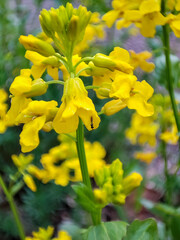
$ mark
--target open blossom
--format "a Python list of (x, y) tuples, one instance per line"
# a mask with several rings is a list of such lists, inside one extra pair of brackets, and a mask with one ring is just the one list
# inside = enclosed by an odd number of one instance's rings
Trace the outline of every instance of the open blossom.
[(62, 99), (62, 103), (58, 111), (56, 116), (53, 121), (53, 126), (56, 132), (61, 133), (68, 133), (76, 131), (79, 121), (80, 117), (88, 130), (96, 129), (99, 126), (100, 120), (96, 111), (93, 103), (91, 99), (89, 97), (88, 99), (88, 94), (81, 79), (79, 78), (69, 78), (69, 79), (65, 81), (64, 87), (64, 91)]
[[(154, 91), (152, 87), (144, 80), (141, 82), (137, 81), (136, 77), (134, 75), (118, 74), (117, 74), (115, 79), (113, 83), (112, 84), (109, 96), (115, 98), (115, 100), (112, 100), (111, 103), (106, 103), (102, 109), (106, 115), (111, 115), (110, 112), (113, 114), (117, 112), (127, 106), (130, 109), (135, 109), (140, 115), (145, 117), (153, 115), (154, 111), (153, 105), (147, 102), (150, 98), (152, 95)], [(112, 106), (114, 109), (114, 111), (112, 111)], [(110, 111), (109, 113), (109, 109), (110, 107)]]
[(153, 71), (155, 67), (154, 63), (145, 61), (152, 57), (152, 54), (150, 52), (146, 51), (140, 52), (141, 53), (136, 53), (132, 50), (130, 50), (131, 57), (131, 61), (130, 62), (132, 66), (136, 69), (138, 67), (140, 67), (143, 71), (147, 72), (151, 72)]
[(154, 37), (156, 30), (157, 29), (155, 29), (157, 25), (162, 25), (166, 24), (166, 18), (160, 13), (161, 9), (160, 2), (155, 0), (149, 0), (129, 1), (125, 0), (120, 2), (118, 1), (113, 1), (113, 6), (114, 10), (112, 10), (107, 13), (103, 16), (103, 19), (110, 28), (114, 22), (118, 19), (117, 24), (117, 29), (121, 29), (123, 27), (129, 27), (133, 22), (136, 26), (136, 27), (140, 28), (141, 34), (145, 37)]
[(41, 129), (45, 126), (46, 128), (46, 124), (52, 121), (56, 113), (56, 110), (57, 102), (52, 100), (52, 101), (47, 102), (43, 101), (34, 101), (30, 102), (26, 108), (17, 116), (16, 121), (16, 125), (21, 124), (19, 123), (24, 123), (23, 129), (20, 135), (20, 140), (21, 148), (22, 152), (29, 152), (36, 148), (39, 144), (39, 136), (38, 134)]

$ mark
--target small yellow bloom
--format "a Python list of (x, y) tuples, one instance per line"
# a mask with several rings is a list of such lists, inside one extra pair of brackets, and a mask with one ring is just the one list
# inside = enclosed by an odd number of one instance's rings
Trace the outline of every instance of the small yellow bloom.
[(176, 15), (170, 14), (167, 16), (167, 24), (168, 22), (170, 26), (175, 35), (175, 36), (179, 38), (180, 36), (180, 13)]
[(153, 151), (149, 151), (147, 152), (135, 152), (134, 157), (139, 160), (148, 164), (150, 164), (157, 156), (157, 154)]
[(48, 87), (47, 83), (40, 78), (35, 80), (32, 80), (30, 76), (31, 74), (31, 69), (22, 69), (19, 76), (16, 77), (12, 83), (9, 90), (13, 95), (14, 96), (20, 96), (31, 97), (38, 96), (42, 95), (46, 93)]
[(175, 145), (177, 144), (179, 138), (177, 128), (175, 125), (173, 125), (171, 131), (168, 131), (168, 130), (162, 133), (161, 132), (160, 139), (166, 142), (167, 143)]
[(127, 138), (129, 139), (132, 144), (136, 144), (137, 143), (141, 145), (143, 145), (146, 143), (147, 143), (152, 146), (155, 146), (156, 144), (156, 135), (159, 128), (159, 124), (155, 123), (152, 117), (143, 117), (136, 113), (135, 112), (132, 116), (131, 123), (131, 127), (128, 129), (127, 129), (125, 133)]
[(62, 230), (58, 232), (58, 237), (56, 238), (51, 239), (53, 240), (71, 240), (72, 239), (69, 234), (65, 231)]
[(53, 121), (53, 126), (56, 132), (61, 133), (68, 133), (76, 131), (79, 122), (79, 118), (81, 118), (86, 127), (89, 131), (95, 129), (99, 126), (100, 120), (98, 116), (93, 103), (91, 99), (89, 97), (88, 99), (88, 94), (81, 79), (79, 78), (71, 78), (67, 80), (66, 81), (64, 85), (64, 91), (62, 99), (62, 103), (56, 116), (54, 120)]
[(138, 67), (140, 67), (143, 71), (147, 72), (151, 72), (153, 71), (155, 67), (154, 63), (145, 61), (153, 56), (152, 55), (150, 52), (146, 51), (140, 52), (141, 53), (136, 53), (132, 50), (130, 50), (131, 57), (131, 61), (130, 62), (132, 66), (136, 69)]
[(23, 129), (20, 135), (20, 142), (22, 150), (22, 152), (27, 152), (31, 151), (39, 145), (39, 137), (38, 132), (42, 129), (46, 122), (51, 121), (54, 117), (54, 113), (53, 109), (56, 109), (57, 103), (56, 101), (51, 101), (47, 102), (43, 101), (33, 101), (28, 104), (28, 105), (16, 118), (16, 124), (24, 123)]
[(130, 58), (128, 51), (122, 48), (117, 47), (116, 46), (112, 52), (111, 52), (109, 56), (104, 55), (99, 53), (95, 55), (92, 61), (96, 67), (105, 68), (107, 68), (111, 70), (115, 70), (115, 69), (125, 73), (132, 73), (133, 67), (129, 64)]
[(59, 61), (59, 59), (57, 57), (53, 56), (46, 57), (38, 53), (33, 51), (27, 50), (25, 56), (28, 59), (33, 63), (33, 67), (32, 65), (31, 70), (32, 75), (35, 79), (40, 78), (47, 68), (47, 72), (53, 79), (57, 80), (59, 79), (58, 74), (58, 70), (61, 64)]
[(25, 240), (44, 240), (48, 239), (46, 240), (51, 240), (54, 232), (54, 228), (52, 226), (48, 226), (48, 228), (47, 229), (41, 228), (40, 227), (38, 232), (32, 232), (32, 237), (26, 237)]

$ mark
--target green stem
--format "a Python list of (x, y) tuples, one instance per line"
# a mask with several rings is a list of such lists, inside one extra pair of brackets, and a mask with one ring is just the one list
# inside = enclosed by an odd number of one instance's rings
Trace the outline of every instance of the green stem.
[(78, 62), (74, 65), (75, 70), (76, 69), (78, 65), (82, 62), (89, 62), (93, 60), (93, 57), (85, 57), (83, 58)]
[(0, 177), (0, 186), (1, 186), (3, 190), (5, 195), (6, 195), (7, 201), (8, 201), (12, 212), (17, 226), (19, 233), (20, 239), (23, 240), (25, 239), (25, 235), (24, 231), (23, 226), (20, 220), (16, 206), (14, 202), (14, 200), (12, 196), (8, 190), (1, 176)]
[[(173, 82), (171, 66), (170, 53), (170, 48), (169, 31), (169, 27), (167, 24), (162, 27), (163, 29), (163, 37), (164, 51), (166, 63), (166, 76), (167, 86), (171, 101), (171, 103), (174, 115), (176, 124), (178, 131), (178, 135), (180, 132), (180, 122), (178, 114), (178, 106), (177, 108), (174, 92)], [(163, 0), (162, 3), (161, 8), (162, 6), (162, 14), (165, 15), (165, 0)], [(180, 137), (179, 139), (179, 146), (180, 144)]]
[(79, 117), (79, 125), (76, 133), (77, 143), (76, 141), (78, 155), (80, 163), (81, 170), (82, 174), (83, 183), (89, 188), (91, 189), (91, 183), (88, 171), (87, 163), (86, 158), (84, 144), (84, 127), (81, 119)]
[(49, 85), (52, 84), (57, 84), (64, 85), (64, 81), (56, 80), (51, 80), (53, 81), (49, 81), (45, 82)]
[(85, 87), (87, 90), (92, 89), (99, 89), (101, 87), (99, 86), (95, 86), (91, 85), (89, 86), (85, 86)]
[(81, 73), (81, 72), (92, 69), (90, 67), (86, 67), (86, 68), (81, 69), (76, 75), (78, 78)]
[[(87, 163), (86, 158), (84, 144), (84, 128), (82, 120), (79, 117), (79, 123), (78, 128), (76, 132), (76, 137), (77, 141), (76, 142), (77, 149), (80, 165), (82, 176), (83, 182), (92, 192), (92, 188), (90, 179), (88, 171)], [(101, 210), (100, 210), (95, 213), (91, 213), (92, 220), (94, 225), (97, 225), (101, 223)]]
[(166, 148), (166, 144), (163, 140), (161, 143), (162, 156), (164, 160), (164, 173), (166, 180), (166, 185), (165, 190), (166, 188), (165, 196), (166, 202), (167, 204), (171, 204), (171, 193), (169, 177), (168, 166), (168, 162)]

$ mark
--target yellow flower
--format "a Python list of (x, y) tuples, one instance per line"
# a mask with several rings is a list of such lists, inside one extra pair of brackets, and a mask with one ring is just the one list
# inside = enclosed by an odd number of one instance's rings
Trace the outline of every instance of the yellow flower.
[(67, 232), (66, 232), (62, 230), (58, 232), (58, 237), (56, 238), (51, 239), (53, 240), (71, 240), (72, 239)]
[(162, 133), (161, 132), (160, 139), (166, 142), (167, 143), (175, 145), (177, 144), (179, 138), (177, 128), (175, 125), (173, 125), (171, 131), (168, 131), (168, 130)]
[(36, 192), (37, 188), (35, 183), (32, 177), (30, 176), (32, 175), (26, 174), (25, 174), (23, 178), (24, 181), (29, 188), (34, 192)]
[[(61, 144), (49, 150), (49, 153), (43, 154), (41, 158), (41, 162), (43, 167), (44, 168), (40, 169), (32, 165), (28, 167), (28, 172), (40, 180), (44, 183), (54, 180), (57, 185), (65, 186), (71, 181), (76, 182), (82, 180), (82, 177), (75, 142), (71, 138), (64, 135), (60, 135)], [(105, 161), (102, 159), (106, 156), (106, 152), (102, 145), (98, 142), (92, 143), (85, 141), (85, 148), (88, 168), (89, 176), (93, 178), (95, 169), (99, 169), (105, 166)]]
[(167, 17), (167, 24), (168, 22), (170, 26), (175, 35), (175, 36), (179, 38), (180, 36), (180, 14), (175, 15), (171, 14), (170, 13)]
[(20, 76), (17, 76), (12, 83), (9, 90), (13, 95), (14, 96), (21, 96), (30, 97), (39, 96), (45, 94), (47, 90), (48, 86), (46, 82), (39, 78), (39, 79), (34, 80), (30, 77), (31, 73), (31, 69), (22, 69), (20, 72)]
[(6, 114), (8, 106), (6, 103), (5, 103), (8, 97), (8, 96), (4, 89), (0, 89), (0, 134), (4, 133), (6, 130), (8, 124), (7, 123), (6, 118)]
[(157, 156), (157, 154), (153, 151), (148, 151), (146, 152), (135, 152), (134, 157), (139, 160), (148, 164), (150, 164)]
[(103, 54), (99, 53), (95, 55), (92, 61), (96, 67), (105, 68), (106, 68), (112, 71), (115, 70), (115, 69), (125, 73), (132, 73), (133, 67), (129, 64), (130, 58), (128, 51), (122, 48), (116, 47), (115, 47), (113, 51), (107, 56)]
[(157, 25), (163, 25), (166, 23), (166, 19), (160, 12), (160, 3), (159, 3), (155, 0), (146, 0), (148, 1), (143, 1), (139, 9), (141, 14), (142, 14), (141, 24), (140, 31), (141, 29), (141, 34), (145, 37), (154, 37), (156, 24)]
[(81, 118), (86, 127), (89, 131), (95, 129), (99, 126), (100, 120), (98, 116), (93, 103), (91, 99), (89, 97), (88, 99), (88, 94), (81, 79), (79, 78), (71, 78), (67, 80), (66, 81), (64, 85), (64, 91), (62, 99), (62, 103), (60, 107), (56, 116), (53, 121), (53, 126), (56, 132), (61, 133), (68, 133), (76, 131), (79, 122), (79, 118)]
[(127, 138), (129, 139), (132, 144), (136, 144), (137, 143), (141, 145), (143, 145), (146, 143), (147, 143), (152, 146), (155, 146), (156, 144), (156, 135), (159, 128), (159, 124), (155, 123), (153, 119), (150, 117), (143, 117), (136, 113), (135, 112), (132, 116), (131, 123), (131, 127), (128, 129), (127, 129), (125, 133)]
[(57, 80), (59, 79), (58, 74), (58, 70), (61, 64), (59, 61), (59, 59), (57, 57), (53, 56), (46, 57), (38, 53), (33, 51), (27, 50), (25, 56), (28, 59), (33, 63), (33, 67), (32, 65), (31, 70), (32, 75), (35, 79), (40, 78), (47, 68), (47, 72), (53, 79)]
[(48, 226), (48, 228), (47, 229), (41, 228), (40, 227), (38, 232), (32, 232), (32, 237), (26, 237), (25, 240), (51, 240), (54, 232), (54, 228), (52, 226)]
[(20, 140), (21, 148), (22, 152), (27, 152), (31, 151), (36, 148), (39, 144), (39, 134), (38, 136), (39, 130), (41, 130), (42, 129), (46, 122), (52, 121), (56, 113), (56, 109), (57, 103), (56, 101), (51, 101), (47, 102), (43, 101), (33, 101), (28, 104), (28, 106), (17, 116), (16, 120), (16, 124), (24, 123), (23, 129), (20, 135)]
[(143, 0), (130, 0), (132, 1), (124, 0), (120, 0), (122, 1), (117, 0), (113, 0), (112, 2), (112, 6), (114, 9), (110, 11), (103, 16), (103, 19), (106, 23), (109, 28), (112, 27), (112, 26), (116, 20), (117, 19), (123, 17), (124, 13), (128, 10), (133, 9), (137, 9), (140, 4)]
[(152, 95), (154, 91), (152, 87), (144, 80), (141, 82), (137, 81), (137, 79), (134, 75), (126, 74), (116, 74), (116, 76), (113, 83), (112, 84), (109, 96), (116, 99), (117, 100), (112, 100), (110, 103), (106, 103), (102, 109), (102, 111), (106, 114), (110, 115), (115, 113), (127, 106), (130, 109), (135, 109), (140, 115), (145, 117), (153, 115), (154, 111), (153, 105), (148, 103), (147, 102)]
[(153, 71), (155, 67), (154, 63), (145, 61), (153, 56), (152, 55), (150, 52), (146, 51), (140, 52), (141, 53), (136, 53), (132, 50), (130, 50), (131, 57), (131, 61), (130, 62), (132, 66), (136, 69), (138, 67), (140, 67), (143, 71), (147, 72), (151, 72)]

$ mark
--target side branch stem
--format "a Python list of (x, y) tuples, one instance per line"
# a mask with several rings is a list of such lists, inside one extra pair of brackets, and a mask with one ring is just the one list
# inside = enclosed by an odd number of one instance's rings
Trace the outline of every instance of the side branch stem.
[[(87, 163), (86, 158), (84, 144), (84, 127), (81, 119), (79, 117), (79, 124), (78, 128), (76, 132), (76, 137), (77, 141), (76, 142), (77, 149), (80, 165), (83, 181), (83, 182), (92, 192), (92, 188), (90, 179), (88, 171)], [(92, 220), (94, 225), (97, 225), (101, 223), (101, 211), (100, 209), (95, 213), (91, 213)]]
[(1, 176), (0, 177), (0, 186), (1, 186), (9, 204), (15, 220), (19, 233), (20, 239), (23, 240), (25, 239), (25, 235), (23, 226), (20, 220), (18, 212), (14, 201), (13, 197), (8, 190)]

